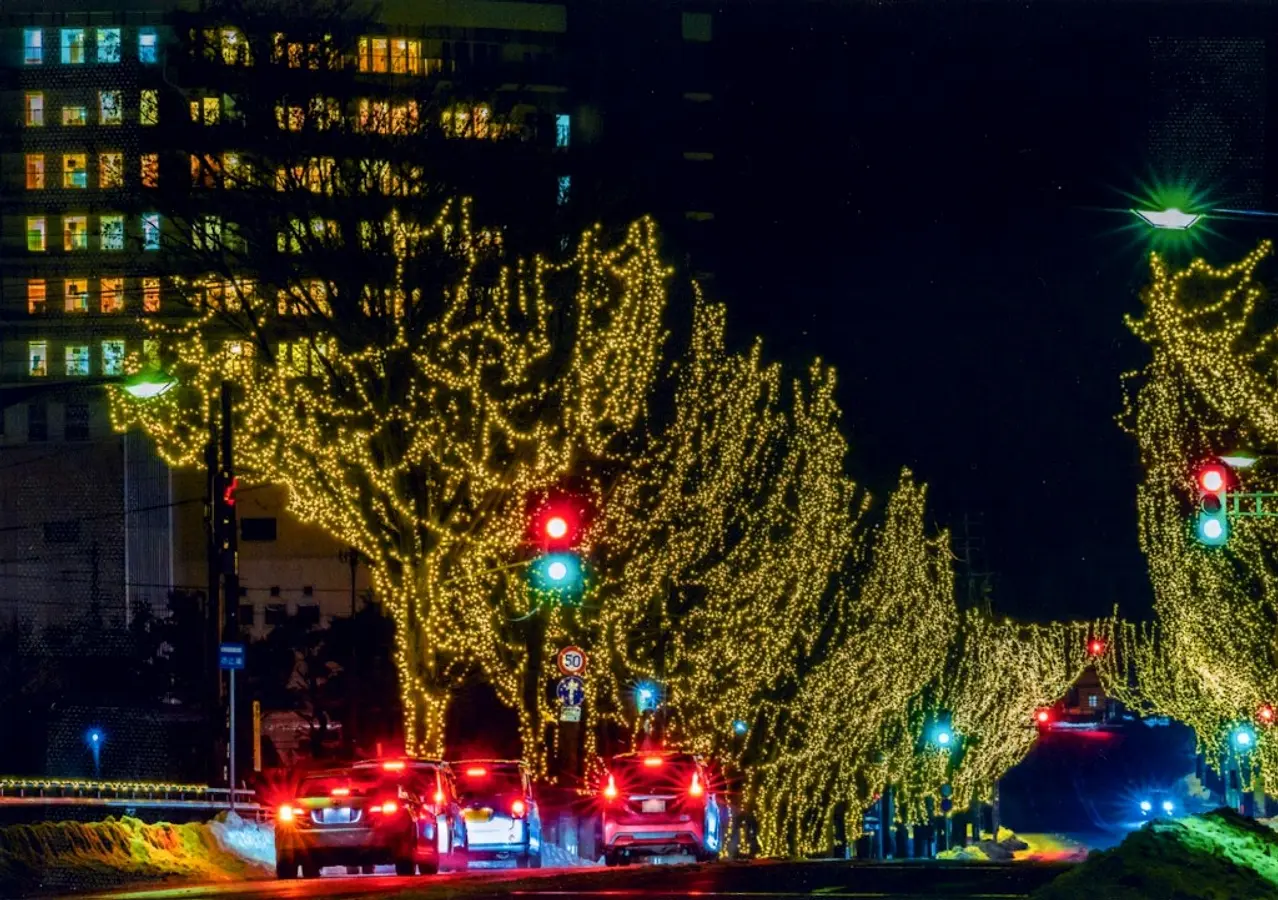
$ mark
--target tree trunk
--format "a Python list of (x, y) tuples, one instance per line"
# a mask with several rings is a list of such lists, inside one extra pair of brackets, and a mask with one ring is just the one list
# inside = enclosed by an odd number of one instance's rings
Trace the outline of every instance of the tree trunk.
[(431, 611), (428, 598), (422, 596), (416, 572), (410, 572), (399, 578), (382, 565), (371, 570), (375, 590), (395, 622), (395, 663), (398, 676), (404, 726), (405, 751), (411, 755), (442, 759), (445, 755), (446, 718), (450, 697), (448, 675), (436, 655), (436, 648), (425, 643), (430, 631), (428, 620)]

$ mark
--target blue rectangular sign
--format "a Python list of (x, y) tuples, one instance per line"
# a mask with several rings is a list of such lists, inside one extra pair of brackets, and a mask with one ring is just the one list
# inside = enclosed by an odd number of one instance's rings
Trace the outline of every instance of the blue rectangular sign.
[(224, 670), (239, 670), (245, 668), (245, 646), (241, 644), (221, 644), (219, 650), (219, 667)]

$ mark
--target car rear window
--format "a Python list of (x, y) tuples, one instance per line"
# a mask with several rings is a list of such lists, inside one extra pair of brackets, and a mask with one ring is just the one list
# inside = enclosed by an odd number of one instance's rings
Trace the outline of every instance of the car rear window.
[(687, 754), (614, 757), (607, 765), (609, 773), (615, 778), (618, 789), (628, 793), (657, 792), (667, 793), (685, 790), (690, 786), (693, 773), (697, 770), (694, 758)]
[(387, 779), (382, 772), (354, 770), (348, 773), (330, 773), (323, 775), (308, 777), (301, 782), (299, 789), (299, 797), (310, 797), (331, 796), (334, 790), (348, 790), (351, 796), (361, 796), (384, 788), (389, 785), (394, 787), (394, 779)]
[(518, 767), (510, 766), (494, 766), (490, 764), (469, 764), (459, 766), (456, 771), (458, 786), (459, 798), (463, 801), (489, 802), (523, 795), (523, 781)]

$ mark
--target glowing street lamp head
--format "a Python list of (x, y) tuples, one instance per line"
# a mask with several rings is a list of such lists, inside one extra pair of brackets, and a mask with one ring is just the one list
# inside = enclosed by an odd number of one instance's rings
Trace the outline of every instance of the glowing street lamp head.
[(1257, 743), (1255, 732), (1246, 724), (1236, 727), (1233, 732), (1232, 739), (1235, 749), (1241, 753), (1246, 753), (1254, 749)]
[(1147, 210), (1133, 209), (1132, 212), (1150, 226), (1158, 229), (1176, 231), (1183, 231), (1187, 230), (1197, 223), (1202, 217), (1200, 214), (1188, 213), (1174, 207), (1161, 210)]
[(1169, 815), (1174, 811), (1174, 804), (1171, 800), (1167, 800), (1162, 803), (1162, 808), (1164, 812)]
[(1139, 805), (1140, 809), (1143, 813), (1149, 813), (1152, 809), (1152, 804), (1147, 800), (1142, 800)]
[(162, 372), (154, 370), (146, 370), (128, 378), (123, 383), (123, 390), (135, 399), (147, 400), (160, 396), (167, 392), (178, 383), (175, 379)]
[(936, 735), (936, 742), (943, 747), (948, 747), (952, 740), (952, 734), (946, 729), (940, 729)]

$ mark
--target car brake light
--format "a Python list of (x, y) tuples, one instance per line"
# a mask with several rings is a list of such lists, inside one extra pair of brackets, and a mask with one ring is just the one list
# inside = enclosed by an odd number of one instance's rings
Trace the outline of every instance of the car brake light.
[(380, 806), (380, 810), (382, 813), (387, 815), (395, 813), (398, 809), (398, 804), (394, 801), (386, 801)]
[(434, 795), (434, 803), (438, 805), (443, 804), (445, 799), (444, 793), (440, 790), (437, 790)]
[(644, 759), (644, 765), (650, 767), (660, 767), (663, 763), (663, 759), (658, 756), (649, 756)]
[(388, 761), (383, 764), (384, 771), (403, 771), (405, 768), (405, 763), (402, 761)]
[(277, 812), (277, 821), (284, 823), (291, 823), (295, 817), (295, 810), (289, 805), (282, 805)]
[(483, 777), (487, 775), (487, 770), (482, 767), (471, 767), (466, 770), (466, 775), (472, 777)]
[(331, 794), (334, 796), (349, 796), (351, 792), (349, 787), (338, 787), (332, 789)]
[(523, 800), (517, 799), (513, 801), (511, 808), (512, 816), (515, 818), (522, 818), (526, 812), (526, 805)]
[(700, 782), (699, 773), (693, 772), (692, 781), (689, 790), (690, 796), (697, 797), (701, 796), (703, 794), (704, 790)]
[(619, 793), (615, 781), (614, 776), (610, 774), (608, 777), (608, 781), (603, 792), (605, 798), (610, 799), (615, 799)]

